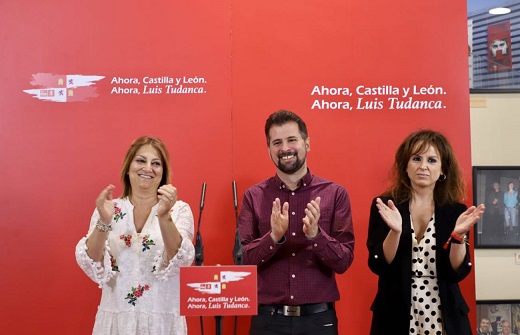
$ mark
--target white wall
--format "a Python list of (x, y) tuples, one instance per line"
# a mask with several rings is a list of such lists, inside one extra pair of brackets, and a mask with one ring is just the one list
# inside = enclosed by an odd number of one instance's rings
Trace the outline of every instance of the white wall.
[[(520, 94), (472, 94), (470, 97), (471, 141), (472, 166), (520, 166)], [(516, 253), (520, 253), (520, 249), (475, 249), (475, 270), (476, 300), (513, 300), (520, 299), (520, 265), (515, 263)]]

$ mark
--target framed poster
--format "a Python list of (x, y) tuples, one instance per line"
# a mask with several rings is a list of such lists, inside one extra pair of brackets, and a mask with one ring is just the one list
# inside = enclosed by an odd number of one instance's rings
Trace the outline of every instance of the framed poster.
[(519, 334), (520, 330), (520, 301), (477, 301), (477, 317), (476, 334), (496, 335), (509, 334)]
[[(519, 32), (516, 14), (520, 8), (520, 0), (511, 0), (506, 4), (502, 1), (486, 1), (468, 0), (467, 4), (468, 34), (468, 57), (470, 93), (515, 93), (520, 92), (520, 73), (514, 64), (518, 62), (520, 46), (517, 42)], [(511, 12), (498, 15), (490, 14), (490, 10), (497, 7), (507, 7)]]
[(475, 236), (475, 247), (480, 248), (520, 248), (519, 209), (520, 167), (514, 166), (475, 166), (473, 169), (473, 188), (474, 204), (484, 203), (486, 207), (484, 215), (477, 223), (474, 230)]

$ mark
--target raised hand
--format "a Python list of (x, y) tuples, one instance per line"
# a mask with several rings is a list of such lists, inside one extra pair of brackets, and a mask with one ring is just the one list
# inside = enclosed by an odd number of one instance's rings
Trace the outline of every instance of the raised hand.
[(172, 184), (168, 184), (160, 187), (157, 191), (159, 204), (157, 213), (159, 216), (167, 214), (170, 210), (175, 204), (178, 198), (177, 194), (177, 190)]
[(96, 200), (96, 207), (100, 216), (101, 221), (106, 224), (110, 224), (112, 220), (115, 211), (114, 206), (113, 200), (113, 196), (112, 192), (115, 187), (114, 185), (109, 185), (101, 192)]
[(285, 202), (282, 207), (279, 197), (278, 199), (277, 197), (273, 203), (271, 218), (271, 238), (276, 242), (280, 241), (288, 229), (289, 218), (288, 215), (289, 206), (288, 202)]
[(378, 209), (380, 216), (390, 229), (398, 233), (402, 232), (402, 219), (401, 215), (392, 200), (389, 200), (387, 206), (380, 198), (376, 198), (376, 206)]
[(456, 225), (453, 232), (458, 236), (462, 236), (467, 233), (470, 229), (482, 216), (485, 210), (484, 204), (481, 204), (477, 206), (471, 206), (464, 212), (459, 216), (456, 222)]
[(307, 238), (313, 239), (318, 233), (319, 229), (318, 223), (320, 216), (320, 204), (322, 198), (318, 197), (314, 200), (310, 200), (312, 201), (307, 204), (305, 211), (306, 216), (303, 219), (303, 231)]

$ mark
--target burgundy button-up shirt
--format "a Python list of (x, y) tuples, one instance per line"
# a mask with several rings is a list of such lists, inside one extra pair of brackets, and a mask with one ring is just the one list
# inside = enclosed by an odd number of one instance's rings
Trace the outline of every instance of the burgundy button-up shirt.
[[(279, 177), (275, 176), (259, 183), (246, 190), (238, 220), (238, 228), (243, 247), (243, 264), (257, 265), (258, 277), (258, 304), (272, 304), (295, 305), (338, 301), (339, 295), (334, 273), (344, 273), (353, 262), (354, 238), (351, 210), (348, 193), (342, 186), (313, 175), (309, 171), (300, 181), (297, 189), (293, 191), (289, 190)], [(271, 229), (270, 222), (273, 202), (276, 198), (289, 203), (289, 228), (279, 243), (274, 242), (270, 236)], [(307, 203), (321, 196), (320, 208), (319, 233), (314, 239), (308, 239), (303, 232), (303, 220)]]

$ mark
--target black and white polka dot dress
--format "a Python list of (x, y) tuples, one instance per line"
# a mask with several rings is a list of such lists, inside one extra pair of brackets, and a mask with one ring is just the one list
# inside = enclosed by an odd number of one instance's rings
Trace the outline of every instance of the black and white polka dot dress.
[(411, 294), (412, 298), (410, 316), (410, 334), (431, 335), (441, 335), (446, 333), (443, 331), (439, 292), (437, 281), (435, 262), (436, 248), (435, 219), (433, 216), (428, 225), (423, 237), (420, 241), (416, 239), (412, 224), (412, 283)]

